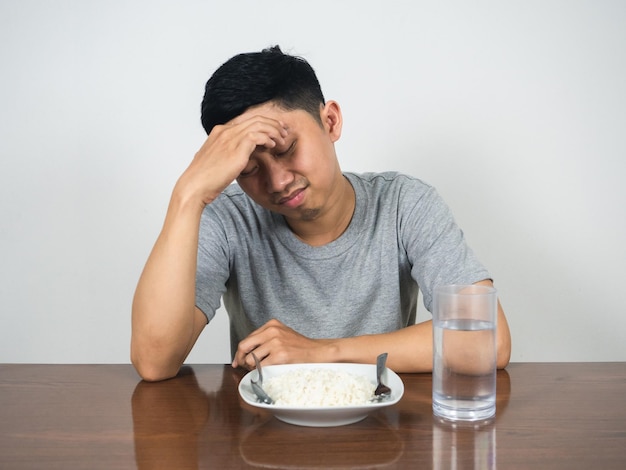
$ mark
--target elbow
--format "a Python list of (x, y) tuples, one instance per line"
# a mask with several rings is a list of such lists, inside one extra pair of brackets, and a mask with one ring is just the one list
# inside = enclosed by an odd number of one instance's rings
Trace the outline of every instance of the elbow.
[(496, 351), (496, 363), (498, 369), (504, 369), (509, 364), (512, 346), (511, 345), (511, 335), (507, 320), (500, 304), (498, 302), (497, 336), (496, 343), (497, 348)]
[(510, 361), (511, 351), (511, 342), (510, 335), (506, 334), (504, 338), (498, 338), (497, 345), (496, 360), (496, 364), (498, 369), (504, 369), (508, 365)]
[(497, 369), (503, 369), (507, 367), (509, 363), (510, 359), (510, 354), (498, 354), (497, 361)]
[(131, 362), (137, 372), (143, 381), (154, 382), (166, 380), (174, 377), (177, 375), (180, 368), (179, 366), (169, 366), (160, 364), (154, 361), (148, 360), (133, 351), (131, 354)]
[(172, 378), (176, 376), (179, 370), (172, 371), (163, 369), (149, 364), (144, 364), (138, 361), (132, 361), (132, 363), (142, 380), (149, 382), (156, 382), (166, 380)]

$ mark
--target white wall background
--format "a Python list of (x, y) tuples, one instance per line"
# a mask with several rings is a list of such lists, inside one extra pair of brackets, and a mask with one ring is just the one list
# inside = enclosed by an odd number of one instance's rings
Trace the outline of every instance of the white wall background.
[[(139, 274), (161, 226), (171, 188), (205, 138), (199, 122), (199, 106), (205, 81), (213, 70), (232, 55), (278, 43), (286, 50), (307, 57), (317, 71), (327, 98), (340, 101), (346, 125), (338, 150), (344, 170), (401, 170), (433, 183), (451, 206), (474, 249), (493, 272), (513, 332), (513, 361), (626, 361), (626, 215), (626, 2), (602, 0), (448, 1), (222, 1), (0, 0), (0, 362), (128, 363), (131, 300)], [(226, 316), (221, 310), (201, 337), (188, 362), (230, 362)]]

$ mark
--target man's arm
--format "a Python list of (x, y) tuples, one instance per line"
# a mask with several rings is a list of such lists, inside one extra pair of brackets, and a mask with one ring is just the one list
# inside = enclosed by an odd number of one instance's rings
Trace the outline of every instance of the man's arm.
[[(431, 372), (433, 363), (433, 352), (432, 321), (430, 320), (387, 334), (349, 338), (339, 341), (336, 345), (342, 362), (363, 362), (374, 363), (377, 355), (385, 351), (389, 352), (388, 364), (391, 369), (398, 372)], [(496, 362), (499, 369), (505, 368), (509, 364), (511, 349), (511, 340), (508, 324), (500, 302), (498, 302), (496, 348)], [(365, 362), (358, 358), (365, 358)]]
[(173, 197), (161, 232), (149, 257), (138, 284), (133, 301), (132, 316), (131, 360), (141, 377), (147, 380), (162, 380), (176, 375), (206, 323), (206, 316), (195, 307), (195, 283), (199, 226), (201, 207), (185, 207)]
[[(308, 362), (341, 362), (374, 363), (378, 354), (388, 352), (388, 367), (397, 372), (432, 372), (433, 349), (432, 330), (432, 321), (427, 321), (385, 334), (359, 336), (348, 338), (314, 340), (301, 335), (276, 320), (272, 320), (240, 342), (233, 364), (234, 367), (241, 366), (252, 370), (254, 362), (248, 353), (254, 349), (256, 355), (262, 357), (265, 364)], [(497, 366), (502, 369), (508, 364), (511, 350), (511, 338), (504, 311), (498, 301), (497, 352)], [(483, 281), (476, 284), (492, 285), (491, 281)]]
[(175, 376), (207, 323), (205, 315), (195, 307), (195, 287), (200, 219), (205, 206), (210, 203), (238, 176), (248, 163), (250, 156), (257, 146), (273, 147), (278, 144), (283, 144), (287, 132), (279, 121), (259, 116), (253, 116), (236, 123), (215, 127), (188, 167), (175, 185), (162, 230), (148, 259), (136, 289), (132, 309), (131, 361), (141, 376), (147, 380), (162, 380)]

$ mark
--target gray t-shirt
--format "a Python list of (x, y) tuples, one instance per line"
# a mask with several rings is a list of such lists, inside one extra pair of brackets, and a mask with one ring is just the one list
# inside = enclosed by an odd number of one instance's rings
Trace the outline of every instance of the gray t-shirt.
[(303, 335), (313, 338), (332, 338), (389, 332), (415, 323), (418, 287), (422, 289), (425, 307), (430, 311), (434, 286), (442, 284), (470, 284), (491, 277), (466, 243), (448, 208), (434, 188), (415, 178), (390, 172), (361, 174), (344, 173), (356, 192), (356, 207), (350, 225), (338, 239), (324, 246), (313, 247), (299, 240), (291, 231), (282, 216), (258, 206), (234, 183), (204, 210), (200, 225), (196, 290), (196, 305), (211, 320), (222, 299), (230, 317), (231, 333), (231, 351), (235, 351), (239, 341), (274, 317)]

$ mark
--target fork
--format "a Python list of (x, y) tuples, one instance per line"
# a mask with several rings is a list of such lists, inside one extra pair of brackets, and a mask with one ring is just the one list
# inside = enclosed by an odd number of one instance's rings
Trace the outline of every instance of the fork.
[(391, 396), (391, 389), (386, 385), (382, 383), (382, 375), (385, 370), (385, 366), (388, 353), (381, 353), (377, 358), (377, 386), (374, 392), (374, 396), (373, 401), (381, 401)]
[(251, 386), (259, 402), (267, 404), (273, 404), (274, 402), (272, 398), (262, 389), (263, 378), (262, 374), (262, 370), (260, 362), (256, 356), (253, 352), (250, 353), (255, 361), (257, 373), (258, 378), (257, 381), (250, 379)]

